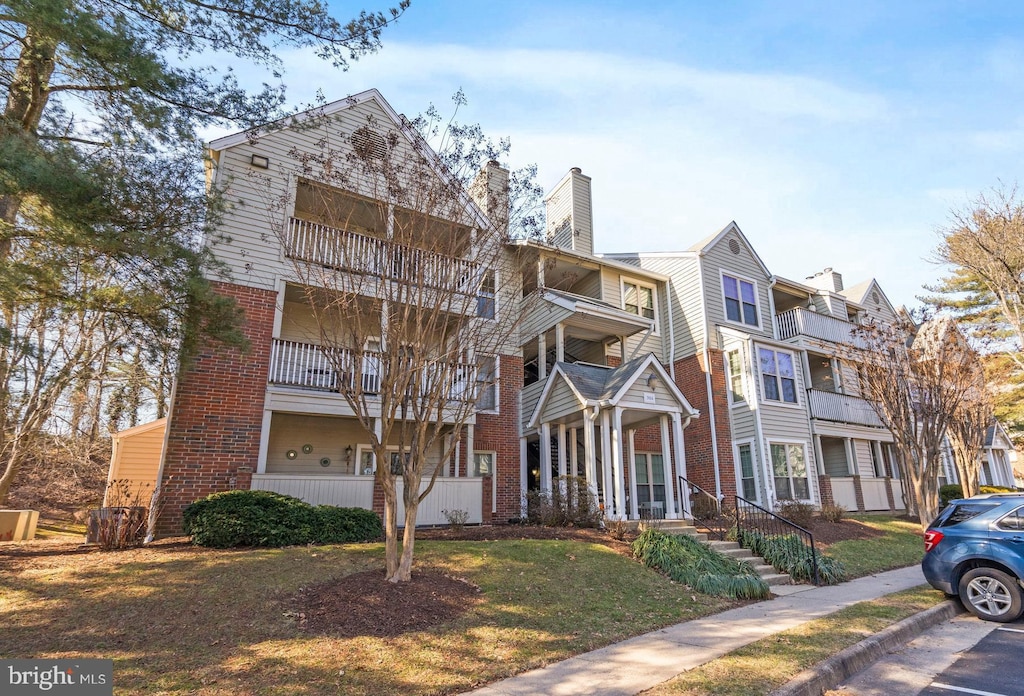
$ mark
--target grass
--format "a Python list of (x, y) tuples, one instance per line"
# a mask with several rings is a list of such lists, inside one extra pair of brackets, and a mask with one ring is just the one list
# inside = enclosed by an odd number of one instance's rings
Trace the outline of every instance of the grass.
[(87, 532), (86, 525), (69, 521), (48, 519), (38, 521), (36, 532), (36, 538), (41, 539), (47, 539), (66, 538), (72, 536), (85, 536)]
[(881, 536), (868, 539), (839, 541), (829, 546), (826, 550), (827, 554), (841, 562), (850, 578), (860, 577), (891, 569), (913, 565), (921, 562), (924, 553), (921, 529), (919, 524), (893, 516), (883, 515), (849, 515), (850, 519), (854, 519), (864, 525), (881, 532)]
[(648, 696), (762, 696), (786, 683), (800, 672), (898, 621), (944, 601), (943, 593), (925, 586), (893, 594), (871, 601), (859, 603), (827, 616), (760, 640), (683, 674), (644, 693)]
[(313, 636), (300, 630), (288, 599), (301, 588), (364, 570), (384, 568), (381, 544), (249, 550), (215, 550), (161, 546), (110, 553), (69, 553), (41, 555), (0, 558), (0, 654), (5, 658), (31, 657), (114, 658), (117, 693), (146, 694), (352, 694), (361, 695), (454, 693), (660, 627), (720, 611), (737, 603), (701, 595), (602, 546), (576, 542), (531, 540), (492, 542), (418, 542), (416, 565), (463, 577), (480, 586), (483, 600), (456, 621), (432, 629), (391, 638)]

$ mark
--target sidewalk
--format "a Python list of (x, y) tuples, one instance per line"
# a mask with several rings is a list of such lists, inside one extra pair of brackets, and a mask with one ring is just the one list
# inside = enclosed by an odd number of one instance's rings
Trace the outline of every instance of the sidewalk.
[(817, 587), (806, 585), (775, 586), (771, 589), (781, 596), (704, 618), (679, 624), (636, 637), (486, 686), (468, 693), (474, 696), (580, 695), (631, 696), (766, 636), (789, 629), (856, 603), (914, 587), (926, 583), (919, 565), (861, 578), (835, 586)]

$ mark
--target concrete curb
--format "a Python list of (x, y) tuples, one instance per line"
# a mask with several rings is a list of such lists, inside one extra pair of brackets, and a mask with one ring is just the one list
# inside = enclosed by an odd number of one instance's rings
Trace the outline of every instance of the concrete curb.
[(880, 659), (895, 648), (900, 647), (930, 628), (952, 618), (964, 610), (957, 600), (949, 600), (936, 606), (900, 621), (800, 673), (785, 685), (771, 692), (770, 696), (820, 696), (823, 692), (836, 686), (847, 678)]

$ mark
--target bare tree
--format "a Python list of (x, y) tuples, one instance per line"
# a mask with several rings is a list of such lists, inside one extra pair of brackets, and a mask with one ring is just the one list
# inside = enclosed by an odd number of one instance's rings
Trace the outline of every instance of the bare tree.
[[(329, 117), (310, 118), (301, 128), (316, 135), (316, 152), (293, 150), (296, 189), (268, 202), (271, 210), (294, 206), (294, 213), (279, 231), (280, 241), (292, 263), (319, 337), (316, 359), (323, 361), (323, 375), (348, 405), (372, 446), (377, 487), (383, 491), (386, 540), (386, 579), (394, 583), (410, 579), (418, 508), (456, 452), (479, 406), (491, 407), (501, 356), (518, 353), (518, 324), (524, 310), (516, 245), (510, 243), (516, 234), (535, 234), (541, 225), (533, 216), (540, 194), (529, 170), (510, 174), (495, 161), (509, 149), (506, 141), (494, 145), (477, 128), (444, 123), (433, 110), (426, 117), (396, 125), (369, 119), (352, 133)], [(404, 531), (399, 542), (398, 505), (404, 508)]]
[(960, 413), (964, 402), (977, 387), (978, 367), (977, 357), (951, 319), (935, 319), (918, 326), (907, 317), (893, 324), (865, 326), (858, 330), (858, 346), (854, 351), (862, 367), (862, 386), (880, 419), (892, 433), (905, 478), (912, 486), (907, 512), (918, 517), (924, 529), (938, 513), (938, 479), (941, 463), (941, 446), (951, 423)]
[(964, 366), (975, 371), (976, 386), (970, 388), (949, 423), (947, 435), (953, 454), (958, 477), (965, 498), (978, 494), (980, 481), (981, 453), (985, 443), (985, 438), (988, 428), (993, 422), (993, 409), (991, 400), (985, 388), (980, 362), (975, 365)]

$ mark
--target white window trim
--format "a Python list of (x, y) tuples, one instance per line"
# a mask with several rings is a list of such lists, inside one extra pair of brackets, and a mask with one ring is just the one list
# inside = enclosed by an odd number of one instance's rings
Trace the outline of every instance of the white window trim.
[[(758, 385), (759, 400), (761, 404), (803, 410), (803, 400), (801, 396), (801, 384), (800, 373), (802, 367), (798, 361), (795, 352), (762, 344), (755, 344), (753, 356)], [(797, 399), (795, 403), (779, 399), (767, 399), (765, 393), (763, 375), (761, 371), (759, 351), (762, 349), (769, 350), (775, 353), (786, 353), (792, 357), (794, 373), (794, 388)], [(776, 373), (776, 377), (779, 381), (779, 392), (781, 398), (782, 392), (781, 376)]]
[[(497, 452), (493, 450), (473, 450), (473, 458), (471, 464), (475, 471), (476, 465), (476, 455), (490, 455), (491, 459), (491, 472), (487, 476), (493, 476), (496, 469), (497, 461)], [(483, 476), (475, 473), (469, 473), (468, 478), (483, 478)]]
[[(625, 300), (626, 296), (625, 285), (630, 284), (640, 287), (649, 288), (652, 292), (653, 310), (654, 314), (653, 323), (653, 334), (658, 335), (660, 332), (660, 308), (658, 288), (657, 284), (652, 282), (632, 277), (620, 275), (620, 304), (623, 311), (627, 311), (625, 305)], [(636, 315), (642, 318), (647, 318), (640, 315)]]
[[(501, 383), (500, 376), (501, 356), (497, 354), (481, 354), (480, 357), (493, 359), (494, 363), (494, 409), (475, 409), (475, 413), (482, 414), (500, 414), (500, 398), (501, 394), (500, 387)], [(474, 389), (478, 383), (474, 379)], [(479, 369), (479, 363), (476, 368)]]
[(761, 490), (763, 486), (759, 485), (757, 471), (757, 455), (756, 440), (752, 438), (750, 439), (734, 441), (733, 446), (735, 467), (736, 471), (737, 493), (739, 493), (743, 490), (742, 483), (743, 479), (742, 472), (742, 464), (739, 452), (739, 448), (744, 445), (749, 446), (751, 455), (751, 462), (755, 492), (755, 496), (753, 502), (761, 504), (763, 496)]
[[(748, 330), (755, 329), (759, 331), (763, 331), (763, 314), (758, 282), (751, 278), (731, 272), (728, 272), (724, 269), (719, 269), (719, 280), (718, 287), (724, 321), (728, 324), (734, 326), (742, 327)], [(724, 277), (727, 276), (736, 280), (749, 283), (753, 286), (758, 323), (755, 325), (729, 319), (726, 304), (726, 297), (724, 291)], [(742, 316), (742, 298), (741, 300), (741, 318)]]
[[(474, 303), (473, 313), (476, 318), (482, 321), (497, 322), (500, 310), (499, 304), (500, 286), (500, 280), (499, 269), (495, 268), (485, 268), (478, 287), (473, 297)], [(488, 273), (492, 273), (494, 278), (494, 290), (492, 298), (494, 306), (493, 318), (484, 317), (480, 316), (477, 310), (479, 299), (481, 296), (480, 292), (483, 282), (483, 278)]]
[[(736, 348), (725, 350), (725, 364), (727, 380), (727, 396), (730, 407), (741, 406), (749, 406), (749, 396), (747, 388), (746, 362), (743, 359), (743, 352), (742, 348)], [(744, 397), (742, 401), (735, 401), (731, 381), (733, 375), (728, 356), (734, 352), (739, 354), (740, 374), (740, 390)]]
[[(811, 460), (811, 450), (807, 441), (802, 440), (778, 438), (771, 438), (766, 440), (766, 447), (765, 452), (768, 471), (772, 478), (773, 495), (776, 503), (786, 500), (814, 503), (815, 487), (811, 480), (816, 468)], [(771, 445), (800, 445), (803, 449), (809, 498), (780, 498), (775, 488), (774, 463), (771, 456)], [(787, 455), (787, 465), (790, 469), (789, 480), (793, 478)]]

